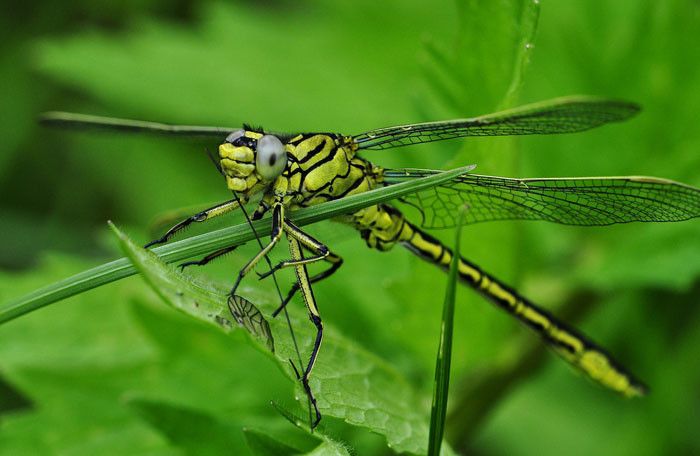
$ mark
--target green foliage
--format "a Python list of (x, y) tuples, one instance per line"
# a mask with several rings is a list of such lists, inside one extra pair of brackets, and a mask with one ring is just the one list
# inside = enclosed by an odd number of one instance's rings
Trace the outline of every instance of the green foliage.
[[(0, 124), (0, 214), (0, 305), (120, 256), (104, 222), (110, 218), (142, 244), (152, 217), (174, 208), (223, 200), (229, 196), (203, 151), (216, 143), (48, 131), (35, 126), (37, 113), (54, 109), (191, 124), (235, 125), (245, 121), (276, 130), (357, 132), (393, 124), (478, 115), (512, 105), (578, 93), (628, 99), (640, 103), (645, 111), (631, 122), (576, 135), (543, 138), (481, 139), (377, 152), (367, 158), (383, 166), (449, 168), (477, 162), (480, 173), (510, 176), (654, 175), (700, 185), (699, 118), (700, 26), (697, 5), (687, 0), (606, 2), (454, 1), (312, 2), (169, 3), (154, 1), (20, 4), (1, 18), (4, 47), (0, 55), (0, 94), (6, 114)], [(345, 258), (343, 269), (314, 290), (329, 331), (311, 382), (325, 417), (322, 428), (311, 437), (304, 427), (307, 404), (285, 357), (293, 351), (284, 321), (270, 320), (278, 351), (273, 358), (243, 331), (230, 331), (169, 309), (141, 280), (129, 279), (85, 292), (0, 326), (0, 454), (163, 454), (200, 452), (245, 454), (423, 452), (427, 445), (429, 400), (440, 324), (439, 304), (447, 275), (400, 251), (384, 254), (366, 249), (353, 231), (323, 222), (307, 228)], [(698, 453), (697, 425), (700, 332), (698, 220), (685, 223), (582, 229), (535, 223), (495, 223), (465, 228), (461, 252), (558, 314), (568, 314), (652, 387), (650, 397), (628, 403), (577, 378), (528, 334), (471, 292), (458, 289), (447, 436), (454, 449), (495, 454), (620, 454)], [(256, 250), (251, 244), (204, 270), (188, 271), (184, 283), (229, 285), (234, 273)], [(268, 316), (277, 302), (270, 284), (249, 279), (241, 289)], [(303, 354), (309, 351), (312, 331), (299, 300), (289, 307)], [(272, 399), (302, 418), (298, 429), (269, 404)], [(449, 241), (452, 232), (434, 234)], [(223, 222), (239, 226), (241, 217)]]
[[(342, 337), (327, 323), (324, 338), (324, 355), (315, 368), (311, 386), (318, 398), (318, 407), (324, 415), (338, 417), (353, 425), (363, 427), (386, 437), (388, 445), (401, 452), (423, 453), (427, 440), (427, 429), (423, 413), (411, 405), (419, 400), (406, 380), (386, 362), (372, 355), (354, 342)], [(224, 330), (229, 330), (232, 326), (228, 313), (225, 286), (197, 284), (163, 263), (155, 254), (138, 247), (112, 224), (112, 230), (118, 235), (123, 251), (149, 285), (171, 306), (197, 319)], [(193, 446), (197, 436), (206, 437), (187, 425), (187, 413), (158, 405), (141, 404), (137, 409), (164, 430), (165, 434), (179, 446), (187, 448)], [(295, 357), (293, 344), (282, 321), (274, 320), (272, 326), (277, 338), (275, 357), (278, 366), (293, 382), (296, 378), (287, 362)], [(309, 352), (314, 335), (308, 323), (304, 329), (305, 314), (297, 309), (292, 315), (293, 327), (300, 328), (299, 333), (305, 353)], [(272, 358), (267, 341), (252, 337), (252, 345)], [(214, 433), (225, 431), (215, 420), (205, 417), (194, 421), (211, 421), (211, 425), (200, 427)], [(254, 300), (273, 311), (276, 304), (272, 298), (259, 296)], [(211, 440), (212, 452), (231, 446), (233, 442)], [(305, 396), (301, 394), (301, 403), (305, 404)]]

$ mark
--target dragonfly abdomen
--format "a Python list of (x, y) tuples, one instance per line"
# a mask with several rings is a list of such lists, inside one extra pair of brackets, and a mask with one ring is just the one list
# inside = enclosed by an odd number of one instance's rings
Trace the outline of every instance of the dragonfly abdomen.
[[(643, 395), (646, 391), (646, 387), (627, 372), (606, 352), (577, 331), (557, 319), (551, 314), (519, 294), (510, 287), (461, 256), (459, 257), (458, 274), (461, 282), (471, 287), (498, 307), (512, 315), (527, 326), (539, 334), (554, 351), (597, 383), (628, 397)], [(440, 241), (406, 220), (401, 212), (390, 206), (381, 205), (372, 207), (367, 213), (356, 213), (356, 224), (370, 247), (388, 251), (395, 243), (400, 243), (413, 253), (444, 270), (448, 269), (454, 255), (451, 249), (443, 245)]]

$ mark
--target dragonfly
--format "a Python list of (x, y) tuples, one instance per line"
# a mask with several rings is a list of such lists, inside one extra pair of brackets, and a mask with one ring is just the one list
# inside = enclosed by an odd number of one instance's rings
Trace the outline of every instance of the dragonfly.
[[(251, 219), (258, 220), (270, 214), (271, 238), (239, 271), (228, 300), (237, 299), (236, 291), (241, 282), (285, 235), (291, 256), (260, 275), (263, 279), (284, 268), (293, 268), (297, 280), (272, 316), (277, 316), (297, 292), (301, 294), (316, 334), (306, 368), (295, 371), (315, 411), (312, 429), (322, 418), (308, 382), (320, 350), (323, 337), (323, 323), (311, 285), (332, 276), (343, 264), (343, 259), (323, 243), (296, 226), (288, 215), (295, 210), (347, 197), (385, 186), (428, 176), (440, 171), (416, 169), (386, 169), (362, 157), (361, 153), (466, 137), (576, 133), (633, 117), (641, 108), (628, 101), (580, 96), (553, 99), (478, 117), (386, 127), (351, 136), (335, 133), (278, 133), (245, 125), (241, 128), (177, 125), (59, 112), (46, 113), (42, 120), (50, 125), (220, 138), (216, 163), (233, 197), (182, 220), (145, 247), (166, 243), (188, 226), (207, 221), (242, 208), (254, 198), (259, 198)], [(700, 216), (700, 189), (665, 179), (648, 177), (511, 178), (466, 173), (440, 185), (403, 196), (397, 201), (417, 208), (421, 220), (411, 222), (393, 202), (376, 204), (334, 218), (355, 228), (370, 248), (385, 252), (398, 245), (445, 271), (457, 255), (459, 281), (538, 334), (554, 352), (595, 382), (626, 397), (645, 395), (647, 387), (595, 342), (449, 247), (425, 230), (455, 227), (465, 206), (464, 223), (504, 220), (543, 220), (566, 225), (599, 226), (632, 222), (682, 221)], [(237, 248), (230, 245), (182, 266), (203, 265)], [(310, 276), (306, 266), (319, 261), (327, 265), (322, 271)], [(233, 313), (240, 323), (241, 311)]]

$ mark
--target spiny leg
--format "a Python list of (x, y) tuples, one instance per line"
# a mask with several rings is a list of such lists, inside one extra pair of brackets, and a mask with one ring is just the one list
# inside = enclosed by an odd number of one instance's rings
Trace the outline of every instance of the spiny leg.
[[(303, 364), (294, 331), (288, 314), (285, 310), (285, 316), (288, 327), (289, 327), (291, 339), (300, 365)], [(251, 229), (260, 248), (262, 249), (263, 245), (252, 223), (244, 206), (241, 206), (241, 210)], [(282, 300), (282, 296), (275, 276), (273, 273), (272, 277), (281, 302)], [(258, 209), (255, 213), (261, 213), (260, 218), (270, 207), (269, 205), (265, 205), (261, 211), (259, 206)], [(272, 268), (272, 264), (268, 256), (265, 254), (264, 258), (269, 268)], [(262, 206), (265, 201), (265, 196), (259, 205)], [(235, 299), (235, 295), (231, 295), (228, 299)], [(237, 198), (236, 192), (233, 192), (235, 198)], [(236, 317), (235, 313), (232, 312), (235, 319)], [(270, 349), (274, 351), (274, 347)], [(310, 409), (308, 413), (312, 413)], [(270, 341), (273, 341), (270, 336)], [(294, 367), (293, 362), (292, 365)]]
[[(320, 349), (323, 335), (323, 324), (318, 310), (306, 267), (306, 263), (299, 263), (294, 266), (300, 290), (303, 296), (309, 314), (309, 318), (316, 327), (317, 332), (312, 351), (307, 365), (300, 378), (303, 387), (315, 412), (315, 418), (311, 424), (312, 429), (316, 427), (320, 421), (321, 415), (314, 396), (308, 383), (309, 377), (314, 366)], [(304, 259), (301, 248), (300, 241), (292, 235), (287, 235), (292, 260), (299, 261)], [(295, 366), (295, 371), (299, 374)]]
[[(292, 223), (285, 220), (284, 215), (284, 207), (281, 201), (276, 201), (273, 205), (271, 241), (253, 258), (242, 268), (230, 293), (232, 297), (242, 278), (250, 272), (262, 258), (265, 258), (267, 254), (279, 240), (283, 231), (287, 233), (291, 259), (288, 265), (295, 268), (297, 278), (298, 288), (302, 293), (312, 323), (316, 326), (317, 332), (312, 351), (307, 365), (300, 376), (296, 366), (292, 365), (300, 380), (315, 413), (315, 418), (310, 425), (312, 429), (316, 427), (321, 419), (321, 415), (308, 381), (311, 372), (314, 366), (319, 352), (323, 334), (323, 327), (310, 283), (311, 283), (306, 267), (306, 263), (322, 260), (331, 256), (328, 248), (302, 231)], [(302, 252), (302, 245), (316, 253), (316, 257), (305, 259)], [(333, 259), (337, 258), (337, 263), (343, 261), (334, 254)], [(280, 310), (285, 306), (281, 305)], [(275, 270), (280, 268), (271, 268)]]
[[(280, 262), (269, 271), (258, 275), (260, 279), (264, 279), (278, 270), (283, 268), (308, 264), (319, 261), (324, 260), (332, 265), (326, 270), (309, 278), (309, 283), (313, 284), (330, 276), (341, 266), (343, 261), (341, 257), (331, 252), (327, 246), (303, 231), (291, 222), (285, 220), (284, 225), (284, 230), (288, 235), (297, 239), (302, 247), (310, 251), (314, 256), (306, 258), (296, 259), (292, 259)], [(291, 300), (294, 295), (299, 289), (299, 282), (297, 281), (292, 286), (287, 296), (277, 309), (272, 313), (273, 317), (277, 316)]]
[[(320, 281), (329, 277), (339, 269), (342, 265), (343, 261), (342, 257), (335, 255), (330, 255), (324, 260), (331, 262), (331, 266), (327, 269), (309, 278), (309, 283), (312, 284)], [(286, 306), (300, 288), (298, 282), (294, 282), (292, 285), (290, 290), (281, 304), (273, 313), (273, 318), (277, 316)]]
[[(264, 273), (258, 273), (259, 279), (263, 279), (283, 268), (293, 266), (304, 264), (308, 264), (319, 261), (328, 259), (328, 257), (341, 258), (331, 252), (327, 246), (303, 231), (291, 222), (285, 219), (283, 228), (287, 235), (295, 238), (300, 242), (301, 246), (310, 251), (315, 256), (299, 259), (297, 260), (293, 259), (282, 261), (275, 265), (271, 270)], [(328, 260), (335, 263), (338, 260)]]
[(239, 272), (236, 280), (230, 292), (230, 295), (234, 295), (237, 288), (242, 280), (257, 264), (262, 258), (266, 257), (267, 253), (277, 244), (281, 236), (285, 222), (284, 219), (284, 207), (281, 202), (277, 202), (273, 207), (272, 222), (271, 239), (269, 243), (258, 252)]
[(199, 260), (190, 261), (181, 263), (179, 267), (181, 271), (186, 267), (195, 265), (199, 266), (203, 266), (209, 263), (215, 259), (220, 257), (233, 251), (239, 247), (239, 245), (235, 245), (233, 246), (229, 246), (215, 251), (205, 256)]
[(259, 203), (256, 209), (253, 213), (251, 219), (254, 220), (258, 220), (262, 218), (274, 205), (274, 203), (269, 203), (264, 196), (263, 198)]
[(146, 244), (143, 248), (148, 248), (152, 246), (162, 244), (168, 242), (173, 236), (193, 223), (198, 222), (203, 222), (215, 217), (222, 215), (238, 208), (241, 204), (245, 204), (245, 200), (236, 198), (219, 204), (191, 216), (185, 219), (173, 226), (161, 237)]

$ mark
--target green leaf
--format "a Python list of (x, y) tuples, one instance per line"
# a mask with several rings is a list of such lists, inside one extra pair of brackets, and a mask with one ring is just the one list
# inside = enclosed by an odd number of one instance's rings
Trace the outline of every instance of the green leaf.
[[(337, 417), (352, 425), (362, 427), (385, 437), (388, 445), (395, 451), (425, 454), (429, 428), (426, 424), (427, 411), (420, 407), (421, 398), (405, 378), (389, 363), (364, 349), (354, 340), (348, 339), (339, 334), (332, 325), (325, 323), (324, 328), (324, 339), (320, 354), (310, 379), (310, 386), (316, 397), (320, 411), (324, 417)], [(290, 309), (291, 320), (303, 353), (310, 353), (316, 330), (308, 321), (307, 315), (295, 307)], [(277, 356), (280, 363), (286, 366), (294, 351), (291, 338), (277, 336)], [(286, 333), (286, 323), (274, 318), (270, 323), (275, 335)], [(298, 396), (305, 406), (305, 394), (297, 384)], [(290, 379), (297, 379), (288, 366), (286, 370)], [(322, 419), (318, 432), (323, 432), (325, 423)], [(296, 423), (301, 423), (301, 419), (292, 419)], [(255, 303), (262, 304), (257, 298)], [(272, 308), (275, 303), (268, 303)]]
[(136, 412), (164, 435), (173, 446), (180, 448), (188, 454), (209, 455), (231, 454), (240, 449), (237, 440), (231, 435), (241, 433), (240, 429), (235, 426), (224, 423), (207, 414), (180, 406), (142, 399), (131, 399), (128, 403)]
[[(284, 448), (280, 445), (288, 446), (283, 444), (277, 439), (270, 436), (258, 432), (250, 435), (251, 439), (246, 433), (246, 439), (252, 451), (259, 450), (254, 454), (269, 455), (283, 454)], [(331, 439), (323, 433), (316, 432), (312, 434), (316, 439), (322, 439), (322, 443), (309, 451), (297, 450), (295, 454), (316, 455), (330, 455), (344, 456), (350, 454), (347, 448), (341, 444)], [(298, 428), (303, 428), (302, 421), (291, 412), (276, 402), (272, 402), (272, 406), (290, 423)]]
[(199, 286), (190, 280), (186, 280), (182, 274), (177, 273), (174, 267), (165, 265), (154, 252), (145, 249), (137, 245), (113, 224), (108, 222), (109, 227), (116, 236), (126, 257), (133, 265), (135, 269), (160, 296), (166, 302), (179, 310), (205, 321), (218, 324), (224, 327), (218, 320), (227, 316), (219, 315), (225, 306), (225, 300), (213, 290)]
[[(181, 274), (177, 273), (173, 267), (165, 265), (154, 253), (136, 245), (114, 225), (110, 223), (110, 227), (117, 236), (124, 252), (147, 282), (161, 297), (165, 302), (179, 310), (201, 320), (222, 328), (227, 331), (233, 328), (227, 304), (227, 295), (211, 287), (207, 288), (187, 279)], [(272, 352), (272, 339), (267, 322), (262, 318), (261, 328), (253, 326), (244, 315), (239, 324), (247, 329), (249, 334), (261, 345), (265, 346)], [(247, 304), (253, 306), (247, 310), (257, 310), (251, 303), (239, 297), (234, 297), (235, 306)]]
[(308, 456), (349, 456), (352, 454), (345, 447), (338, 443), (330, 441), (325, 441), (312, 451), (305, 454)]
[(15, 388), (2, 377), (0, 375), (0, 416), (6, 413), (24, 410), (31, 408), (32, 404), (28, 398)]
[(141, 453), (163, 448), (159, 436), (121, 406), (115, 386), (116, 381), (121, 380), (125, 385), (141, 373), (139, 369), (77, 369), (61, 369), (21, 368), (15, 367), (11, 373), (14, 381), (31, 391), (36, 407), (29, 411), (3, 416), (2, 431), (0, 439), (0, 454), (103, 454), (111, 452), (122, 454)]
[(439, 456), (444, 434), (449, 391), (450, 369), (452, 354), (452, 344), (454, 324), (454, 316), (455, 298), (458, 270), (460, 258), (460, 246), (461, 230), (464, 219), (464, 214), (467, 209), (462, 207), (458, 218), (455, 237), (452, 260), (450, 265), (446, 287), (438, 351), (436, 361), (432, 408), (431, 413), (428, 449), (428, 456)]
[[(254, 429), (244, 428), (243, 431), (246, 443), (251, 451), (255, 456), (299, 455), (333, 455), (344, 456), (350, 454), (345, 446), (322, 435), (314, 434), (314, 440), (316, 444), (306, 450), (301, 448), (309, 446), (307, 442), (300, 446), (299, 444), (292, 446), (288, 436), (286, 436), (284, 441), (279, 438), (268, 433)], [(319, 443), (318, 437), (322, 439)]]
[[(331, 325), (326, 325), (324, 333), (324, 343), (310, 382), (322, 414), (339, 418), (350, 424), (363, 427), (385, 436), (389, 446), (400, 452), (424, 453), (428, 435), (424, 414), (415, 404), (419, 401), (418, 396), (406, 380), (387, 363), (359, 346), (353, 341), (340, 336)], [(166, 302), (181, 311), (226, 331), (231, 327), (226, 313), (225, 293), (203, 287), (187, 280), (170, 266), (165, 265), (154, 253), (137, 246), (112, 225), (113, 231), (118, 235), (123, 248), (147, 281)], [(296, 382), (296, 377), (287, 361), (294, 358), (295, 349), (291, 337), (286, 336), (287, 329), (286, 322), (275, 319), (269, 322), (273, 333), (279, 335), (275, 359), (289, 379)], [(310, 352), (315, 333), (308, 321), (306, 314), (299, 309), (292, 309), (291, 321), (303, 352)], [(249, 290), (253, 302), (266, 308), (273, 308), (277, 305), (269, 297)], [(265, 347), (265, 341), (257, 341), (256, 345), (268, 356), (273, 356)], [(305, 403), (305, 396), (301, 391), (298, 397)]]
[(300, 453), (299, 449), (290, 446), (285, 443), (280, 441), (265, 433), (252, 429), (243, 429), (245, 440), (248, 447), (255, 456), (295, 455)]

